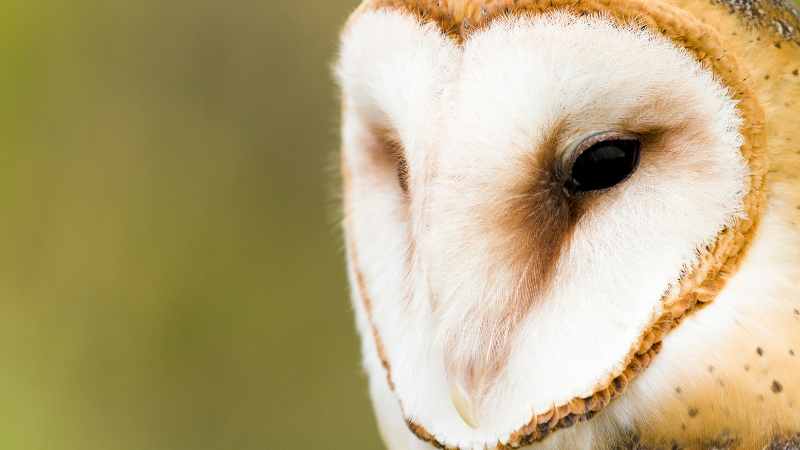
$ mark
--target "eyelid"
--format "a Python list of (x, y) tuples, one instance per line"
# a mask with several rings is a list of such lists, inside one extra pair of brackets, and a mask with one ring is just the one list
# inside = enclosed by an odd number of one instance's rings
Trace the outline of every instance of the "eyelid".
[(564, 161), (564, 172), (567, 174), (571, 173), (572, 166), (581, 154), (595, 145), (602, 142), (616, 140), (620, 141), (641, 140), (641, 135), (627, 131), (610, 130), (586, 134), (579, 138), (574, 140), (566, 149)]

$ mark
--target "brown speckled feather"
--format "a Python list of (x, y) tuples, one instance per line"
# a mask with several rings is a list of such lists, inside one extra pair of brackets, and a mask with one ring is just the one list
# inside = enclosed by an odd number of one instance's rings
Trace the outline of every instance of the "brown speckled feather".
[(800, 10), (791, 0), (713, 0), (724, 5), (747, 22), (759, 28), (769, 28), (784, 39), (800, 45)]
[[(728, 434), (717, 439), (704, 443), (703, 448), (709, 450), (735, 450), (739, 448), (740, 443), (738, 439)], [(762, 450), (800, 450), (800, 435), (796, 435), (792, 437), (784, 437), (778, 438), (773, 441), (766, 447)], [(686, 450), (675, 443), (670, 448), (660, 448), (650, 447), (642, 444), (639, 438), (635, 438), (622, 447), (613, 448), (616, 450)]]

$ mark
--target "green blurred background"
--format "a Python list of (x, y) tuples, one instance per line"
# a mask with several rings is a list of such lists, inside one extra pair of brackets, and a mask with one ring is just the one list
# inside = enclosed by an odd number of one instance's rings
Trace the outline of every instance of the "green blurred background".
[(338, 144), (338, 101), (330, 73), (340, 27), (358, 0), (296, 1), (292, 0), (180, 1), (148, 0), (0, 0), (0, 356), (0, 449), (117, 450), (377, 449), (381, 447), (368, 399), (349, 302), (336, 208), (335, 157)]

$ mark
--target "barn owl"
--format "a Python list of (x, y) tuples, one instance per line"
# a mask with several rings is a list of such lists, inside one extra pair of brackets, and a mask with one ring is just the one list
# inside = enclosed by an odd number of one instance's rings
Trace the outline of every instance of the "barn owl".
[(342, 172), (348, 273), (370, 391), (382, 435), (389, 450), (460, 449), (800, 449), (800, 161), (800, 11), (786, 0), (365, 0), (343, 30), (336, 74), (342, 93)]

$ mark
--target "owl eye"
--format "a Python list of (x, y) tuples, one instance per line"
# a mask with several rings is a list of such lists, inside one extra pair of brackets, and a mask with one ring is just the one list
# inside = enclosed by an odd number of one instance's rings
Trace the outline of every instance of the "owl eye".
[(409, 165), (405, 156), (405, 150), (396, 131), (390, 128), (376, 127), (373, 131), (375, 146), (370, 153), (376, 165), (387, 177), (395, 177), (397, 185), (404, 196), (408, 197), (410, 188), (410, 178)]
[(612, 187), (626, 180), (636, 171), (640, 159), (641, 143), (637, 138), (613, 136), (604, 137), (601, 136), (587, 139), (581, 146), (586, 148), (580, 154), (573, 164), (570, 177), (566, 187), (570, 193), (582, 193), (607, 189)]
[(399, 186), (404, 194), (409, 194), (409, 171), (408, 164), (405, 158), (401, 155), (396, 155), (397, 161), (397, 174), (398, 182)]

